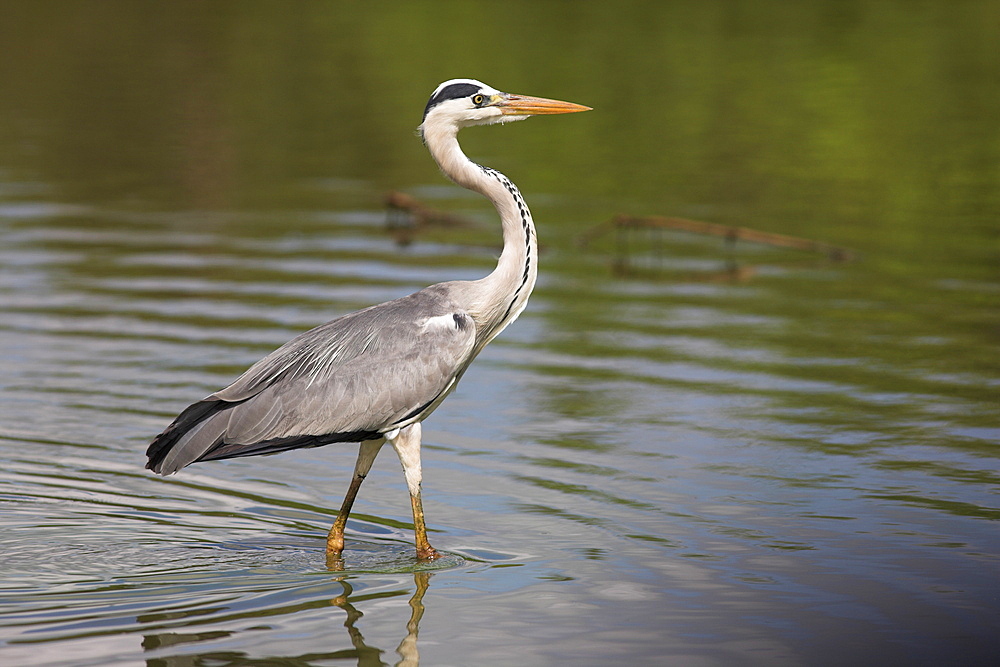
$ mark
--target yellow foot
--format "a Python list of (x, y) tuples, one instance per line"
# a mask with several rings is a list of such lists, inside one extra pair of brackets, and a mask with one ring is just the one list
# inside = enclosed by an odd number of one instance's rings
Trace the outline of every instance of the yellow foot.
[(418, 560), (423, 561), (432, 561), (438, 559), (442, 555), (433, 548), (428, 546), (427, 548), (423, 549), (417, 549), (417, 556)]
[(326, 548), (326, 560), (328, 569), (335, 570), (342, 570), (344, 567), (342, 556), (344, 545), (343, 534), (337, 535), (331, 534), (328, 538)]
[(339, 555), (344, 549), (344, 532), (343, 527), (335, 523), (328, 534), (326, 545), (327, 554), (335, 554)]

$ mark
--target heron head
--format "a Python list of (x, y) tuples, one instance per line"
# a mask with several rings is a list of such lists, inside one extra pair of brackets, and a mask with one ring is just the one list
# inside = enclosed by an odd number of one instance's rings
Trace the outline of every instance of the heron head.
[(569, 113), (589, 110), (589, 107), (567, 102), (501, 92), (475, 79), (452, 79), (439, 85), (430, 98), (424, 112), (422, 127), (449, 125), (456, 131), (463, 127), (507, 122), (521, 120), (533, 115)]

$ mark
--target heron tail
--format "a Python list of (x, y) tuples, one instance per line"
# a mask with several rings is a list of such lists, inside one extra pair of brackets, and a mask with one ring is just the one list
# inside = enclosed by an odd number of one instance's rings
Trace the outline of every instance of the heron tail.
[(195, 403), (186, 408), (168, 427), (151, 442), (146, 452), (148, 459), (146, 468), (162, 475), (168, 475), (198, 460), (221, 442), (225, 431), (226, 419), (219, 419), (221, 412), (234, 406), (232, 402), (210, 398)]

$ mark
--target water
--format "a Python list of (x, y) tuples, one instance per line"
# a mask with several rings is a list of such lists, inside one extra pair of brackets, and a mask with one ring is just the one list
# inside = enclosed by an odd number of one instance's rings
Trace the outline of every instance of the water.
[[(343, 5), (170, 4), (4, 5), (0, 33), (0, 502), (0, 663), (14, 665), (423, 664), (427, 665), (788, 664), (987, 664), (1000, 648), (1000, 309), (997, 234), (1000, 205), (1000, 83), (994, 3), (816, 4), (787, 7), (695, 4), (582, 5), (569, 23), (558, 3), (465, 4), (455, 15), (415, 3), (389, 11)], [(181, 408), (221, 386), (292, 335), (335, 316), (443, 280), (480, 277), (491, 268), (499, 243), (489, 205), (443, 182), (412, 132), (428, 93), (444, 78), (469, 75), (511, 90), (594, 105), (592, 113), (465, 131), (462, 142), (474, 158), (509, 173), (533, 207), (542, 243), (540, 284), (525, 314), (484, 352), (460, 387), (425, 424), (424, 499), (433, 544), (447, 556), (429, 565), (414, 561), (406, 487), (392, 451), (384, 451), (360, 493), (341, 567), (327, 565), (322, 546), (353, 469), (354, 446), (338, 445), (269, 457), (199, 464), (165, 480), (143, 471), (145, 445)], [(854, 261), (670, 232), (582, 236), (617, 213), (673, 215), (801, 236), (852, 248)], [(467, 228), (429, 228), (402, 247), (386, 229), (382, 196), (394, 188), (469, 220)]]

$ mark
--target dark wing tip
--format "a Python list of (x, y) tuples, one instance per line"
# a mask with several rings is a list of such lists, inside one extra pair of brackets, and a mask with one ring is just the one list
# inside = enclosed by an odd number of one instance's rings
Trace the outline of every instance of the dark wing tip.
[(217, 399), (207, 399), (195, 403), (184, 409), (165, 430), (153, 439), (146, 451), (147, 461), (145, 468), (161, 475), (169, 475), (177, 469), (163, 471), (163, 462), (175, 444), (192, 428), (214, 414), (235, 404)]

